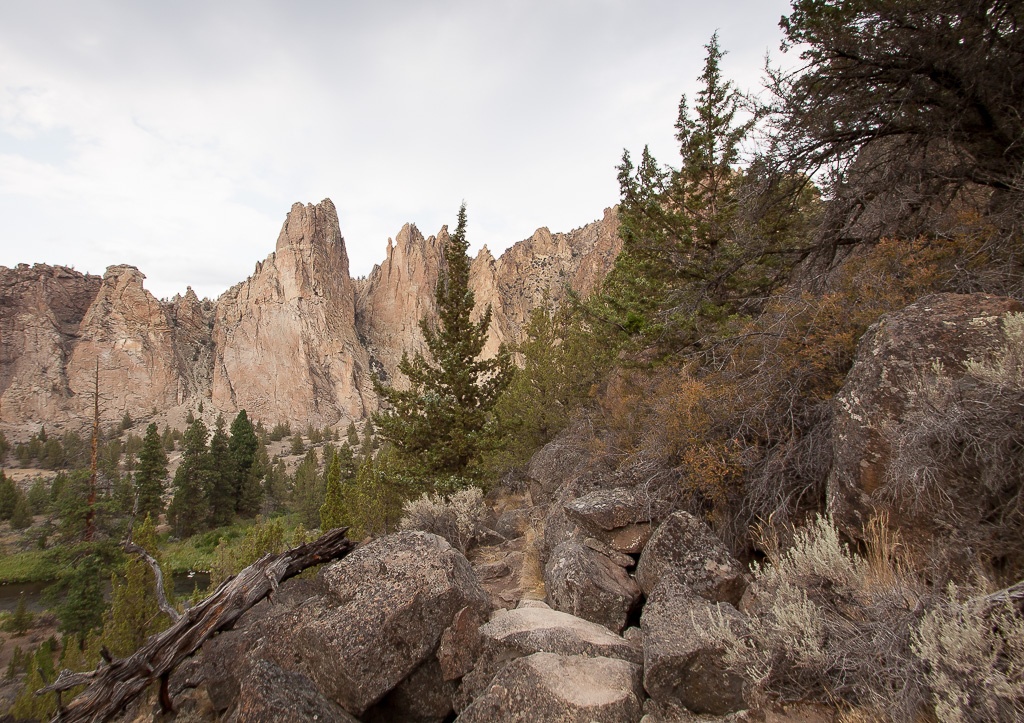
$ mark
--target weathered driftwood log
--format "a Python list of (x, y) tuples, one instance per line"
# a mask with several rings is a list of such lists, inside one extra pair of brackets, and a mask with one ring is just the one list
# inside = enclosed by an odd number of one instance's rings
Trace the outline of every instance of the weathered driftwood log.
[(161, 680), (161, 703), (168, 708), (170, 704), (167, 688), (168, 677), (177, 665), (191, 655), (209, 638), (219, 631), (231, 628), (242, 614), (276, 590), (280, 582), (296, 575), (311, 566), (343, 557), (356, 546), (344, 536), (347, 528), (337, 528), (314, 541), (280, 554), (265, 556), (219, 586), (217, 590), (195, 606), (187, 610), (167, 629), (150, 637), (142, 647), (129, 657), (101, 664), (93, 671), (74, 673), (66, 670), (51, 684), (38, 692), (65, 691), (83, 684), (89, 685), (55, 715), (53, 723), (92, 722), (107, 721), (122, 711), (154, 681)]

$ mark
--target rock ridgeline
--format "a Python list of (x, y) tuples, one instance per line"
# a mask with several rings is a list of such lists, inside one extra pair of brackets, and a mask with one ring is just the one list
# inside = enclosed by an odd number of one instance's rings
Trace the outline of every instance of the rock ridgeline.
[[(169, 301), (158, 300), (143, 287), (144, 274), (132, 266), (111, 266), (102, 277), (50, 265), (0, 267), (0, 424), (31, 431), (41, 424), (76, 427), (91, 417), (93, 394), (98, 382), (103, 422), (117, 422), (126, 412), (136, 419), (167, 410), (199, 405), (231, 415), (244, 407), (254, 419), (321, 425), (359, 419), (376, 408), (370, 374), (393, 378), (403, 352), (423, 349), (419, 320), (434, 313), (433, 291), (441, 266), (446, 229), (426, 238), (409, 223), (388, 243), (386, 259), (365, 279), (352, 279), (336, 209), (329, 199), (315, 205), (294, 204), (284, 223), (274, 253), (256, 265), (254, 274), (213, 301), (198, 299), (192, 290)], [(532, 309), (546, 297), (557, 305), (568, 287), (585, 294), (594, 288), (610, 268), (620, 247), (615, 212), (609, 209), (601, 220), (562, 235), (542, 228), (495, 259), (485, 247), (473, 262), (471, 282), (480, 312), (489, 303), (494, 311), (488, 353), (493, 353), (501, 342), (517, 340)]]

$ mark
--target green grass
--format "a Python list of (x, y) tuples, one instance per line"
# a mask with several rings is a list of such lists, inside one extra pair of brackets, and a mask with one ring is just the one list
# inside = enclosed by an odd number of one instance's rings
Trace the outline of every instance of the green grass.
[(0, 557), (0, 584), (32, 582), (42, 582), (56, 579), (58, 572), (57, 567), (47, 559), (46, 551), (40, 550), (33, 550)]

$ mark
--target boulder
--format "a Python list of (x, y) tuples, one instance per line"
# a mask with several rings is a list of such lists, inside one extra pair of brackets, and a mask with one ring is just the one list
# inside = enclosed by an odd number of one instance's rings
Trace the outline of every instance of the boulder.
[(358, 723), (357, 719), (353, 717), (336, 704), (324, 698), (308, 678), (298, 673), (290, 673), (265, 660), (257, 660), (247, 668), (241, 680), (237, 705), (226, 719), (226, 723), (306, 723), (313, 720), (322, 723)]
[(706, 524), (687, 512), (681, 511), (670, 515), (656, 530), (641, 555), (635, 571), (636, 582), (644, 593), (649, 595), (664, 577), (677, 579), (694, 595), (713, 601), (729, 602), (735, 606), (739, 603), (747, 584), (742, 566), (730, 553)]
[(742, 678), (725, 670), (721, 660), (723, 651), (701, 638), (700, 631), (712, 617), (723, 616), (738, 633), (745, 628), (744, 617), (729, 603), (713, 603), (693, 595), (676, 580), (666, 579), (655, 588), (645, 605), (641, 619), (644, 655), (644, 686), (651, 698), (663, 704), (683, 706), (693, 712), (720, 715), (743, 709)]
[(320, 572), (327, 594), (311, 599), (294, 617), (293, 627), (286, 634), (263, 639), (249, 657), (269, 659), (284, 668), (305, 673), (324, 694), (358, 717), (434, 656), (442, 635), (464, 608), (469, 608), (483, 620), (490, 610), (487, 595), (479, 585), (466, 558), (437, 535), (411, 531), (376, 539)]
[(479, 631), (481, 620), (472, 608), (466, 607), (457, 613), (450, 627), (442, 634), (436, 654), (442, 673), (442, 678), (446, 681), (458, 680), (471, 670), (480, 652), (482, 637)]
[(641, 599), (641, 591), (622, 564), (632, 564), (632, 559), (618, 553), (626, 560), (616, 559), (575, 538), (559, 545), (552, 553), (545, 567), (544, 578), (548, 601), (551, 607), (603, 625), (618, 633), (625, 627), (630, 613)]
[(635, 488), (617, 487), (617, 488), (597, 490), (570, 501), (563, 505), (566, 516), (589, 534), (620, 552), (632, 554), (641, 552), (651, 534), (651, 521), (653, 517), (652, 500), (642, 490)]
[(563, 655), (541, 652), (512, 661), (494, 679), (483, 694), (455, 719), (460, 723), (500, 723), (545, 721), (563, 723), (627, 723), (641, 718), (643, 693), (639, 666), (619, 659)]
[[(833, 462), (827, 485), (828, 510), (838, 527), (848, 534), (859, 537), (866, 522), (879, 511), (887, 512), (893, 525), (915, 528), (914, 534), (903, 536), (923, 539), (940, 531), (926, 519), (901, 519), (899, 510), (879, 498), (894, 454), (893, 441), (901, 438), (908, 417), (921, 403), (921, 384), (941, 365), (943, 375), (952, 383), (964, 376), (966, 360), (988, 358), (1006, 343), (1002, 323), (1006, 314), (1024, 309), (1017, 300), (982, 294), (965, 295), (934, 294), (891, 314), (886, 314), (865, 333), (858, 345), (855, 361), (836, 400), (833, 427)], [(942, 415), (945, 410), (928, 407), (922, 413)]]

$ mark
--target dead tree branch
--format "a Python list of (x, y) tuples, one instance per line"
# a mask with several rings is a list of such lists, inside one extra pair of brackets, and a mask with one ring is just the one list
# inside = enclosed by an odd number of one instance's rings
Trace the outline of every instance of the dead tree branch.
[(219, 631), (231, 628), (242, 614), (273, 592), (281, 582), (300, 573), (308, 567), (344, 557), (356, 546), (344, 536), (348, 528), (338, 528), (328, 532), (317, 540), (277, 555), (268, 554), (219, 586), (216, 591), (194, 607), (187, 610), (166, 630), (150, 637), (140, 649), (127, 658), (113, 660), (109, 665), (101, 664), (93, 671), (81, 673), (62, 672), (56, 681), (36, 693), (65, 691), (83, 683), (89, 685), (52, 719), (52, 723), (100, 722), (109, 720), (122, 711), (154, 681), (161, 680), (163, 704), (170, 704), (165, 691), (167, 678), (175, 667), (192, 654), (208, 639)]
[(180, 615), (177, 610), (171, 605), (167, 599), (164, 586), (163, 573), (156, 559), (147, 553), (146, 550), (137, 544), (129, 541), (125, 543), (124, 548), (125, 552), (135, 554), (141, 557), (151, 568), (155, 576), (155, 592), (160, 610), (169, 616), (173, 622), (178, 622)]

